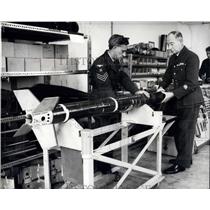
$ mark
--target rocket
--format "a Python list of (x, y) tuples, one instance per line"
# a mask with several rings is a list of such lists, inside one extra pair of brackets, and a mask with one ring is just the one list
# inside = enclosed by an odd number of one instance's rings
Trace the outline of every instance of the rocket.
[[(139, 94), (137, 95), (126, 95), (114, 98), (113, 97), (109, 97), (96, 100), (90, 100), (70, 103), (66, 103), (60, 104), (59, 101), (59, 97), (52, 97), (44, 98), (34, 109), (30, 109), (26, 110), (25, 122), (17, 131), (14, 135), (14, 137), (24, 135), (30, 132), (33, 126), (49, 125), (50, 124), (63, 123), (67, 122), (70, 118), (79, 118), (118, 112), (127, 112), (133, 109), (141, 106), (145, 104), (150, 104), (157, 100), (158, 96), (152, 95), (149, 99), (143, 94)], [(31, 91), (27, 90), (16, 90), (15, 94), (20, 104), (25, 100), (24, 104), (27, 104), (33, 94), (29, 95), (26, 91)], [(163, 98), (162, 94), (159, 100)]]
[(78, 102), (59, 104), (59, 97), (54, 97), (44, 98), (40, 103), (35, 109), (31, 111), (27, 111), (25, 117), (25, 122), (17, 131), (14, 135), (14, 137), (24, 135), (31, 131), (32, 126), (53, 124), (65, 122), (72, 118), (79, 118), (97, 115), (101, 115), (109, 113), (122, 112), (128, 111), (136, 107), (142, 106), (147, 102), (147, 98), (142, 94), (138, 95), (131, 95), (123, 96), (115, 98), (110, 97), (96, 100), (90, 100)]

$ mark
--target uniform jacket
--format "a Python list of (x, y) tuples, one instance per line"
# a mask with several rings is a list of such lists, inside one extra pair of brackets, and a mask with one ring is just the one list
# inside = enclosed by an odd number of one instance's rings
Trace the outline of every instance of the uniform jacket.
[(199, 66), (199, 59), (197, 55), (191, 51), (189, 50), (184, 46), (182, 50), (180, 52), (178, 56), (174, 54), (170, 57), (168, 67), (162, 81), (160, 85), (161, 86), (165, 89), (166, 88), (173, 82), (174, 83), (174, 87), (173, 91), (174, 95), (177, 100), (177, 107), (179, 108), (183, 108), (188, 106), (192, 106), (197, 104), (201, 104), (203, 102), (203, 98), (201, 90), (198, 82)]
[(90, 82), (92, 86), (92, 94), (91, 94), (94, 99), (106, 97), (115, 97), (116, 95), (116, 91), (119, 90), (120, 86), (123, 86), (126, 90), (131, 92), (133, 95), (137, 90), (138, 92), (138, 89), (135, 84), (131, 81), (130, 77), (124, 72), (120, 70), (121, 67), (119, 62), (113, 62), (108, 53), (108, 51), (105, 51), (105, 53), (96, 59), (90, 69)]
[(209, 83), (210, 83), (210, 59), (208, 58), (206, 59), (202, 62), (202, 64), (199, 72), (199, 76), (201, 77), (206, 74), (206, 80), (205, 81)]

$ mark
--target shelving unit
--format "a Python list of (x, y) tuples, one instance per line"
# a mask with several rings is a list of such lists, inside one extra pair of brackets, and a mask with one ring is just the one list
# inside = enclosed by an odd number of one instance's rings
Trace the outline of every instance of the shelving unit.
[(15, 39), (28, 40), (35, 41), (39, 41), (47, 43), (53, 41), (70, 40), (70, 37), (67, 31), (60, 31), (46, 28), (27, 25), (15, 24), (16, 23), (1, 22), (2, 32), (2, 38)]
[[(1, 176), (10, 176), (12, 173), (15, 177), (19, 173), (19, 169), (22, 165), (27, 166), (31, 162), (37, 161), (41, 159), (43, 155), (41, 148), (37, 140), (33, 140), (35, 136), (32, 134), (28, 136), (19, 137), (18, 139), (13, 139), (13, 135), (16, 130), (21, 125), (20, 122), (13, 122), (11, 119), (11, 122), (1, 124), (1, 140), (2, 156), (0, 157), (4, 162), (0, 161), (1, 165)], [(47, 44), (52, 42), (56, 42), (59, 44), (60, 41), (67, 41), (67, 43), (71, 41), (71, 35), (66, 31), (60, 31), (52, 29), (45, 28), (19, 24), (13, 23), (1, 22), (1, 33), (2, 39), (10, 42), (14, 42), (17, 40), (24, 40), (23, 44), (24, 43)], [(50, 78), (54, 76), (76, 75), (81, 74), (87, 74), (87, 69), (81, 70), (55, 70), (53, 71), (29, 71), (1, 72), (2, 88), (9, 90), (18, 89), (18, 84), (25, 81), (34, 81), (40, 83), (40, 81), (46, 84), (50, 84)], [(15, 111), (14, 112), (18, 111), (18, 113), (6, 113), (2, 113), (1, 117), (5, 118), (12, 119), (14, 115), (23, 114), (20, 108), (13, 107)], [(53, 151), (50, 155), (57, 156), (59, 151)], [(84, 35), (80, 33), (72, 33), (75, 35), (82, 36), (84, 39)], [(16, 101), (15, 106), (19, 106)]]
[(124, 62), (123, 67), (128, 69), (128, 72), (126, 72), (130, 75), (131, 79), (135, 81), (136, 82), (145, 79), (154, 78), (154, 76), (157, 80), (157, 83), (164, 74), (165, 70), (167, 67), (167, 58), (153, 55), (128, 54), (127, 57), (126, 62)]

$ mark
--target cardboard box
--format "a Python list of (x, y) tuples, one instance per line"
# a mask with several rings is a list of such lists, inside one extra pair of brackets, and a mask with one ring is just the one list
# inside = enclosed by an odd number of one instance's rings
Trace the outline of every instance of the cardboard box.
[[(169, 136), (165, 136), (163, 137), (162, 146), (162, 154), (163, 154), (176, 157), (177, 155), (176, 147), (175, 145), (174, 138)], [(148, 151), (156, 152), (157, 150), (157, 144), (156, 139), (155, 142), (154, 140), (150, 146), (149, 145)]]
[(64, 58), (68, 58), (68, 45), (55, 45), (55, 58), (61, 58), (59, 59)]
[(68, 59), (55, 59), (55, 69), (59, 71), (60, 70), (68, 70)]
[(5, 57), (14, 57), (14, 43), (12, 42), (2, 42), (2, 56)]
[(24, 58), (7, 58), (7, 71), (10, 72), (24, 72)]
[(72, 71), (73, 72), (78, 70), (78, 59), (76, 58), (69, 58), (68, 61), (68, 65), (67, 63), (68, 68), (67, 69), (68, 71)]
[(47, 45), (43, 45), (43, 58), (55, 58), (55, 52), (54, 45), (45, 44)]
[(48, 58), (50, 59), (45, 58), (47, 59), (41, 59), (41, 71), (54, 71), (55, 69), (55, 60), (53, 59)]
[(42, 45), (28, 45), (28, 57), (31, 58), (42, 58), (43, 56), (43, 52)]
[(32, 72), (41, 71), (41, 64), (40, 59), (36, 58), (26, 58), (25, 61), (25, 71), (28, 72)]
[(19, 43), (14, 43), (14, 57), (19, 58), (27, 58), (29, 56), (28, 45), (29, 44)]
[(6, 58), (5, 57), (1, 57), (1, 72), (6, 72)]

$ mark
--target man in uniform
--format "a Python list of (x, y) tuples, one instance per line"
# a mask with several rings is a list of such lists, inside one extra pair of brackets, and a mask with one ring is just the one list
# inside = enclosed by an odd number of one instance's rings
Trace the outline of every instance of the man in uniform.
[(90, 69), (90, 76), (92, 88), (92, 92), (91, 94), (94, 100), (95, 99), (107, 97), (116, 97), (116, 91), (119, 90), (119, 86), (121, 85), (122, 86), (127, 90), (134, 94), (138, 92), (138, 89), (136, 85), (132, 82), (130, 78), (125, 72), (121, 71), (121, 61), (129, 43), (127, 39), (130, 39), (121, 35), (115, 34), (110, 37), (109, 42), (109, 50), (106, 50), (103, 55), (97, 58), (93, 64)]
[[(110, 38), (108, 42), (109, 46), (109, 50), (106, 50), (101, 56), (96, 59), (90, 69), (90, 84), (92, 85), (91, 98), (93, 100), (108, 97), (117, 97), (117, 92), (122, 86), (126, 90), (131, 92), (133, 94), (142, 94), (142, 99), (144, 99), (146, 92), (139, 91), (137, 87), (134, 82), (132, 82), (130, 78), (126, 73), (121, 70), (121, 61), (129, 43), (128, 38), (117, 34), (113, 34)], [(96, 123), (96, 127), (99, 127), (115, 123), (120, 121), (120, 114), (114, 114), (110, 114), (94, 116)], [(105, 174), (110, 172), (111, 168), (109, 164), (97, 164), (98, 170)], [(99, 137), (94, 143), (94, 147), (98, 146), (102, 143)], [(110, 153), (109, 156), (113, 156)], [(146, 96), (149, 97), (149, 95)]]
[(199, 73), (200, 78), (204, 80), (205, 80), (206, 83), (210, 83), (210, 46), (206, 48), (206, 50), (207, 58), (204, 60), (203, 60)]
[[(199, 108), (203, 101), (201, 90), (199, 86), (198, 80), (199, 66), (199, 59), (197, 55), (193, 52), (188, 49), (183, 43), (183, 38), (182, 34), (178, 31), (173, 31), (168, 34), (167, 39), (167, 43), (168, 49), (173, 55), (170, 57), (168, 67), (161, 83), (158, 91), (162, 91), (166, 95), (162, 103), (170, 102), (170, 107), (171, 113), (176, 115), (177, 119), (175, 125), (175, 131), (174, 133), (175, 143), (177, 151), (177, 155), (176, 159), (169, 160), (169, 163), (174, 164), (163, 172), (167, 174), (172, 174), (177, 173), (183, 171), (191, 166), (192, 162), (192, 151), (196, 124), (199, 111)], [(165, 89), (173, 82), (174, 87), (172, 91), (168, 92)]]

